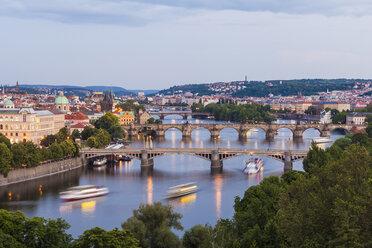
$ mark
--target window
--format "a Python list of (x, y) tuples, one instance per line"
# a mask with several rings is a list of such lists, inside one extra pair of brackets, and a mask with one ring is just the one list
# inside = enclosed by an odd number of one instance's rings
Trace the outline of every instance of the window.
[(26, 136), (26, 133), (24, 133), (24, 136)]
[(10, 133), (10, 136), (13, 136), (13, 133)]
[(15, 133), (15, 136), (18, 136), (18, 133)]
[(0, 125), (0, 129), (3, 129), (3, 125), (1, 123)]
[(23, 122), (26, 122), (26, 114), (23, 114)]

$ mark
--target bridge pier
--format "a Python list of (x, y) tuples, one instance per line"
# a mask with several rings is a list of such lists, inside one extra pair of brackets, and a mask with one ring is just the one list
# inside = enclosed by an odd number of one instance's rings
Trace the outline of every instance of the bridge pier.
[(156, 136), (159, 137), (164, 137), (165, 136), (165, 132), (164, 129), (160, 128), (156, 130)]
[(267, 130), (266, 133), (266, 139), (269, 140), (273, 140), (275, 135), (275, 132), (277, 131), (271, 130)]
[(160, 114), (159, 117), (160, 120), (164, 120), (164, 115)]
[(320, 137), (330, 137), (331, 133), (329, 130), (324, 130), (320, 131)]
[(294, 139), (298, 139), (303, 138), (303, 130), (302, 130), (297, 129), (293, 131), (293, 137)]
[(221, 170), (223, 166), (223, 162), (224, 161), (220, 160), (219, 156), (219, 152), (217, 150), (213, 150), (211, 153), (211, 168), (213, 171), (217, 170)]
[(216, 139), (220, 137), (219, 132), (219, 130), (213, 129), (214, 130), (210, 130), (210, 135), (212, 139)]
[(152, 158), (149, 158), (148, 154), (146, 150), (141, 150), (141, 167), (153, 167), (154, 163)]
[(183, 115), (183, 120), (187, 120), (188, 119), (188, 115), (184, 114), (186, 115)]
[(284, 155), (285, 155), (284, 162), (284, 172), (285, 172), (289, 171), (293, 169), (293, 164), (290, 152), (285, 152)]

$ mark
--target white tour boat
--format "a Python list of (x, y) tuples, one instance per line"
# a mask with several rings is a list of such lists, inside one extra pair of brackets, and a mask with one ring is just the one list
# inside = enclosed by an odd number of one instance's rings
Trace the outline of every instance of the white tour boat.
[(68, 190), (60, 193), (60, 199), (64, 201), (71, 201), (84, 199), (96, 197), (103, 196), (109, 193), (109, 191), (107, 187), (91, 185), (82, 185), (84, 186), (79, 186), (68, 188)]
[(188, 183), (175, 186), (169, 188), (166, 195), (166, 198), (172, 198), (186, 195), (194, 193), (198, 191), (198, 187), (195, 182), (194, 184), (192, 181), (192, 183)]
[(98, 159), (93, 162), (93, 166), (96, 167), (101, 167), (105, 165), (106, 165), (107, 161), (108, 160), (104, 157), (105, 158)]
[(328, 143), (332, 142), (330, 138), (328, 137), (316, 137), (311, 140), (318, 144), (323, 143)]
[(249, 159), (249, 160), (245, 162), (245, 167), (243, 171), (246, 174), (255, 174), (259, 172), (263, 167), (263, 160), (259, 158), (254, 158), (256, 159)]

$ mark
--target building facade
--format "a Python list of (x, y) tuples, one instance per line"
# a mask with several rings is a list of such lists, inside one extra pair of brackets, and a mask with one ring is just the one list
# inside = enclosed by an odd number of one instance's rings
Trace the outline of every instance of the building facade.
[(120, 125), (128, 125), (134, 123), (135, 119), (134, 114), (133, 112), (126, 111), (121, 113), (120, 114), (120, 120), (119, 118)]
[(11, 109), (1, 108), (0, 111), (0, 133), (7, 137), (11, 143), (15, 143), (25, 141), (31, 141), (37, 144), (41, 142), (39, 141), (44, 137), (51, 134), (56, 134), (60, 129), (64, 127), (64, 115), (63, 113), (46, 110), (39, 111), (31, 108), (15, 108)]
[(351, 125), (361, 125), (365, 124), (366, 120), (367, 113), (355, 113), (355, 112), (346, 116), (346, 124)]

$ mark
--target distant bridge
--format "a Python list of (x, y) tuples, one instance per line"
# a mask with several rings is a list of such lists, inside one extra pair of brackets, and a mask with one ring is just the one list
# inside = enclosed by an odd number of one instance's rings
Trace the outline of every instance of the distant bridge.
[(247, 132), (253, 128), (259, 128), (266, 132), (266, 138), (270, 139), (274, 138), (275, 134), (279, 129), (284, 128), (291, 130), (294, 138), (302, 138), (304, 130), (305, 131), (312, 128), (319, 131), (321, 137), (329, 137), (332, 131), (337, 129), (342, 130), (348, 133), (355, 129), (359, 130), (366, 128), (366, 125), (359, 125), (333, 124), (268, 124), (264, 123), (248, 124), (198, 124), (185, 123), (181, 124), (134, 124), (121, 126), (127, 132), (129, 136), (137, 136), (141, 130), (146, 129), (155, 131), (157, 136), (164, 137), (166, 130), (173, 128), (181, 131), (183, 137), (190, 137), (193, 130), (197, 128), (206, 128), (210, 133), (212, 138), (218, 138), (221, 131), (225, 128), (234, 128), (238, 133), (240, 138), (246, 138)]
[(212, 114), (204, 112), (196, 112), (184, 111), (180, 111), (162, 112), (151, 112), (150, 110), (149, 114), (152, 115), (160, 116), (158, 117), (162, 120), (163, 120), (165, 116), (174, 115), (178, 115), (183, 117), (183, 119), (187, 120), (189, 116), (207, 116), (205, 117), (213, 116)]
[(133, 158), (140, 159), (142, 168), (151, 167), (154, 165), (153, 159), (157, 157), (172, 154), (187, 154), (211, 161), (211, 169), (222, 169), (223, 161), (224, 160), (238, 156), (254, 155), (255, 156), (263, 156), (284, 162), (284, 171), (291, 170), (293, 166), (293, 162), (304, 159), (307, 155), (307, 151), (285, 150), (279, 150), (275, 149), (271, 150), (267, 149), (216, 149), (194, 148), (133, 148), (111, 149), (100, 149), (82, 148), (81, 153), (83, 159), (91, 159), (100, 156), (127, 156)]

